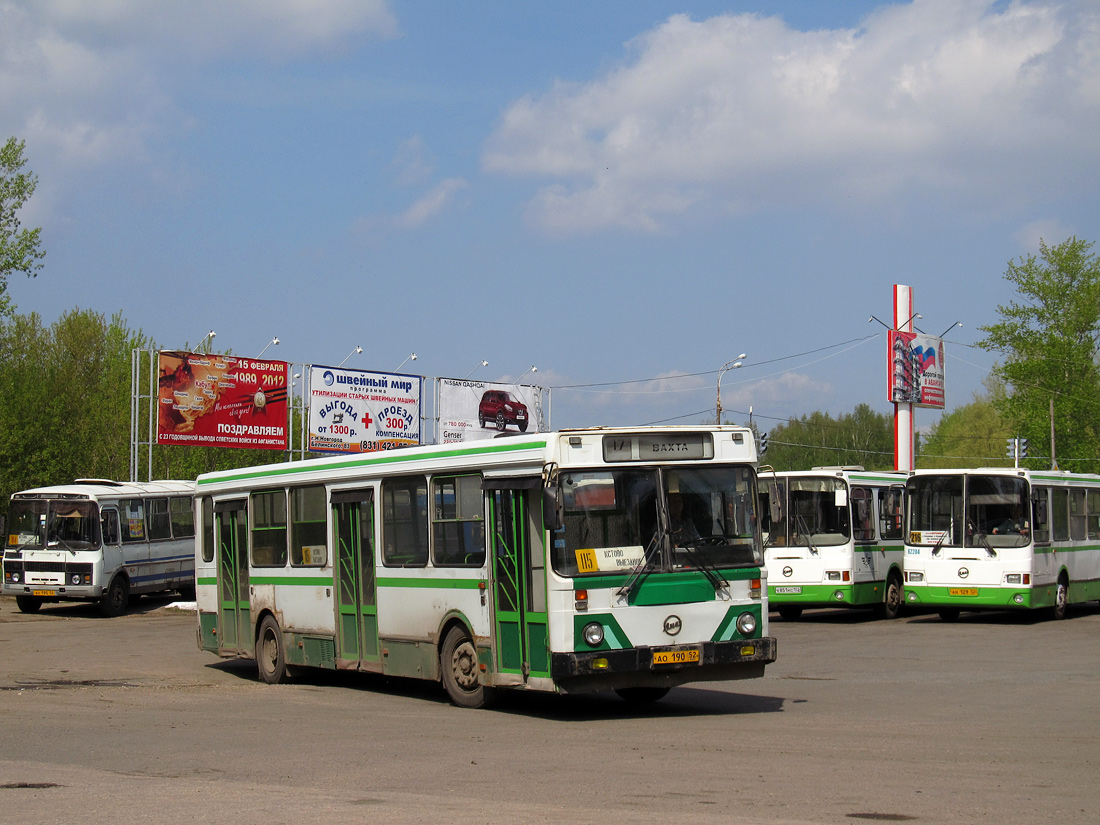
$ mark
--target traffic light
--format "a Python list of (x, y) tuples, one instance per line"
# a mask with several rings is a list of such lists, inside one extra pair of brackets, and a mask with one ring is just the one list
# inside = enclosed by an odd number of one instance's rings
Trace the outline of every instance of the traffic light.
[(763, 432), (758, 434), (758, 453), (761, 457), (765, 454), (768, 448), (768, 432)]
[(1021, 458), (1026, 458), (1028, 450), (1028, 438), (1019, 438), (1019, 454)]
[(1014, 459), (1018, 456), (1016, 455), (1017, 438), (1007, 438), (1006, 457)]

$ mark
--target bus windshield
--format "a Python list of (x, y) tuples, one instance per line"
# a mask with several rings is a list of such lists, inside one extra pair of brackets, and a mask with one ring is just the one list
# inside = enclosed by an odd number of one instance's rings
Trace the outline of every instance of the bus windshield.
[(678, 467), (673, 470), (647, 469), (622, 469), (563, 473), (560, 480), (564, 498), (564, 529), (555, 542), (553, 561), (557, 573), (568, 576), (614, 572), (629, 572), (644, 565), (651, 572), (693, 569), (752, 566), (763, 563), (757, 536), (755, 478), (749, 467)]
[(912, 477), (908, 483), (910, 542), (916, 544), (979, 547), (1001, 547), (1024, 546), (1030, 542), (1030, 527), (1028, 485), (1026, 480), (1017, 476), (953, 475), (938, 476), (928, 475)]
[(98, 521), (98, 507), (96, 502), (35, 499), (14, 499), (11, 504), (9, 512), (6, 546), (30, 549), (59, 548), (72, 550), (89, 548), (98, 545), (99, 538)]
[(847, 544), (851, 536), (846, 484), (842, 479), (822, 477), (818, 478), (792, 478), (788, 480), (789, 488), (788, 524), (791, 545), (817, 547)]

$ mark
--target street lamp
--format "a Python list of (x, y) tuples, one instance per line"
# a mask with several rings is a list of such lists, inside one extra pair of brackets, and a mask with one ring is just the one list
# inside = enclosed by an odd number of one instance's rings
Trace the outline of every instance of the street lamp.
[(395, 373), (402, 368), (406, 362), (418, 360), (416, 353), (412, 353), (404, 359), (394, 371)]
[(722, 378), (727, 371), (742, 367), (742, 360), (748, 357), (743, 353), (722, 366), (719, 371), (717, 383), (716, 414), (716, 423), (720, 425), (722, 409), (720, 395)]
[(262, 357), (265, 352), (273, 345), (277, 346), (280, 342), (278, 337), (276, 336), (262, 349), (257, 358)]
[(468, 373), (463, 380), (468, 379), (471, 374), (479, 368), (488, 366), (488, 361), (483, 359)]
[(337, 367), (342, 367), (345, 362), (353, 355), (363, 353), (362, 347), (357, 345), (344, 359), (340, 363)]
[(517, 378), (515, 382), (518, 385), (521, 379), (530, 373), (532, 374), (537, 373), (538, 369), (537, 366), (532, 365), (531, 367)]
[(196, 351), (200, 349), (203, 344), (209, 339), (212, 344), (212, 339), (216, 336), (216, 332), (213, 330), (211, 330), (196, 344), (195, 349)]

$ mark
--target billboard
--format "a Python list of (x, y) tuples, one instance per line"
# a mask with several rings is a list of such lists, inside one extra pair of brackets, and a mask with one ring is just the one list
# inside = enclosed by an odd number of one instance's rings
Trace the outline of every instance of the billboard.
[(288, 370), (286, 362), (174, 351), (160, 351), (158, 361), (157, 444), (284, 450), (288, 449)]
[(439, 379), (438, 383), (439, 443), (455, 443), (490, 438), (505, 432), (517, 433), (540, 430), (541, 388), (528, 385), (505, 384), (453, 379)]
[(889, 347), (888, 388), (889, 400), (895, 403), (910, 403), (918, 406), (943, 409), (945, 405), (944, 347), (942, 339), (917, 333), (890, 330), (888, 337)]
[(308, 436), (308, 451), (334, 453), (361, 453), (417, 445), (421, 440), (421, 394), (423, 378), (419, 376), (381, 373), (322, 366), (311, 366)]

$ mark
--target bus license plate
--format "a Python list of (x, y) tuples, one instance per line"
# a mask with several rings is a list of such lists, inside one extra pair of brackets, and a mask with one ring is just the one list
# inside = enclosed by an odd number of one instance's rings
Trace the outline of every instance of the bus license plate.
[(979, 592), (978, 588), (949, 588), (949, 596), (965, 596), (972, 597), (977, 596)]
[(683, 649), (681, 650), (663, 650), (653, 651), (652, 665), (660, 665), (699, 663), (700, 659), (700, 653), (699, 649)]
[(55, 596), (56, 592), (52, 590), (32, 590), (32, 596), (51, 597)]
[(777, 595), (784, 594), (801, 594), (802, 590), (801, 586), (775, 586), (775, 592)]

